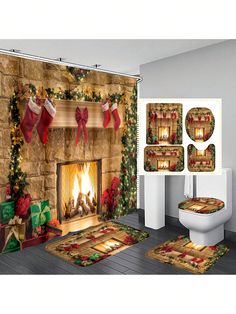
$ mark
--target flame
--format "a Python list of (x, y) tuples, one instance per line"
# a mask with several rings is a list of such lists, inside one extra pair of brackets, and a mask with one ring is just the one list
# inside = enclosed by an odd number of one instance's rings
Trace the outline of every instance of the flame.
[(168, 169), (169, 167), (169, 163), (166, 159), (166, 162), (165, 160), (163, 161), (158, 161), (158, 168), (161, 169)]
[[(73, 199), (76, 201), (80, 192), (85, 195), (86, 193), (87, 195), (90, 191), (90, 199), (92, 200), (94, 196), (94, 188), (91, 182), (89, 173), (90, 165), (91, 164), (85, 164), (80, 172), (76, 173), (74, 177), (74, 182), (72, 192)], [(78, 179), (79, 176), (79, 181)]]
[(159, 130), (159, 138), (165, 140), (167, 140), (169, 137), (169, 128), (167, 127), (160, 127)]
[(205, 150), (197, 150), (197, 156), (205, 156)]
[(195, 137), (198, 139), (202, 139), (204, 134), (203, 133), (203, 128), (195, 128)]
[(77, 201), (77, 200), (79, 193), (79, 184), (78, 179), (76, 174), (74, 178), (74, 183), (72, 191), (72, 195), (74, 200)]
[(81, 182), (80, 191), (84, 194), (88, 194), (89, 191), (90, 193), (90, 198), (92, 199), (94, 196), (94, 189), (92, 184), (90, 178), (89, 174), (90, 164), (85, 164), (81, 173)]

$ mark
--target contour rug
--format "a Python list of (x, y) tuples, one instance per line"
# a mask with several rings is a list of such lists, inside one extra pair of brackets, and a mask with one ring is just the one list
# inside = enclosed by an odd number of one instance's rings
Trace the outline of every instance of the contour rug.
[(149, 236), (146, 232), (135, 229), (126, 225), (109, 221), (86, 229), (82, 231), (59, 240), (47, 245), (46, 250), (59, 257), (80, 266), (88, 266), (98, 262), (127, 248), (128, 247), (143, 240)]
[(196, 273), (203, 273), (213, 266), (218, 259), (230, 250), (225, 245), (207, 246), (194, 245), (187, 236), (179, 236), (178, 238), (173, 240), (167, 241), (151, 250), (146, 253), (147, 256), (165, 263), (168, 263), (191, 272)]

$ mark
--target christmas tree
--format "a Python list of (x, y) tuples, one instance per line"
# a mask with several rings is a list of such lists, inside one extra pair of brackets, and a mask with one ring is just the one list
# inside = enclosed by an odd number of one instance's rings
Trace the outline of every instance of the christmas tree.
[(8, 177), (10, 186), (12, 199), (16, 201), (20, 197), (24, 195), (24, 189), (27, 184), (26, 179), (26, 175), (21, 169), (21, 148), (24, 143), (20, 130), (20, 114), (18, 106), (18, 100), (17, 95), (18, 94), (14, 93), (10, 100), (9, 107), (9, 116), (11, 124), (11, 131), (10, 135), (11, 139), (10, 162), (9, 169), (9, 173)]
[(131, 212), (136, 209), (137, 203), (137, 89), (138, 88), (134, 87), (130, 105), (127, 104), (125, 110), (125, 115), (124, 119), (125, 127), (122, 139), (123, 148), (122, 153), (122, 159), (120, 171), (120, 182), (119, 191), (120, 195), (117, 207), (114, 214), (114, 218), (127, 214)]

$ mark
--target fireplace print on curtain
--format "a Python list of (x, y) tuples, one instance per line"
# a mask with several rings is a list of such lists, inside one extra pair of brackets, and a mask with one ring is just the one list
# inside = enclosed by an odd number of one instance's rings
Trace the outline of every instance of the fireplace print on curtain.
[[(93, 71), (73, 71), (65, 66), (30, 60), (12, 56), (2, 55), (0, 58), (3, 64), (2, 73), (2, 81), (4, 85), (0, 92), (0, 100), (2, 111), (2, 121), (0, 131), (6, 138), (10, 138), (11, 142), (6, 140), (1, 142), (1, 150), (6, 152), (10, 150), (10, 158), (7, 153), (0, 156), (0, 170), (2, 177), (2, 183), (0, 187), (0, 203), (5, 203), (6, 199), (12, 207), (12, 212), (16, 213), (17, 207), (20, 213), (23, 205), (25, 214), (22, 221), (27, 227), (30, 223), (30, 215), (34, 215), (35, 221), (35, 230), (26, 230), (27, 235), (27, 241), (40, 242), (45, 233), (50, 218), (54, 222), (59, 219), (63, 223), (83, 219), (96, 215), (106, 219), (107, 204), (101, 204), (101, 197), (111, 189), (112, 183), (116, 182), (116, 197), (113, 201), (113, 211), (109, 213), (109, 218), (115, 218), (128, 213), (136, 208), (137, 191), (136, 187), (137, 173), (137, 98), (136, 79), (117, 75)], [(30, 124), (32, 128), (31, 141), (25, 139), (20, 127), (30, 99), (36, 105), (37, 113), (33, 122), (29, 116), (26, 127)], [(77, 106), (83, 112), (87, 107), (88, 117), (76, 145), (76, 136), (78, 125), (75, 115)], [(47, 135), (42, 142), (36, 129), (39, 123), (44, 124)], [(109, 103), (106, 109), (111, 121), (104, 126), (104, 114), (102, 108), (105, 103)], [(35, 205), (33, 214), (30, 208), (25, 209), (26, 205)], [(22, 235), (21, 245), (26, 240), (26, 235)], [(50, 108), (46, 106), (47, 100), (50, 101)], [(10, 169), (5, 168), (5, 164), (10, 164)], [(42, 106), (44, 106), (44, 115), (42, 115)], [(10, 126), (7, 122), (10, 115)]]

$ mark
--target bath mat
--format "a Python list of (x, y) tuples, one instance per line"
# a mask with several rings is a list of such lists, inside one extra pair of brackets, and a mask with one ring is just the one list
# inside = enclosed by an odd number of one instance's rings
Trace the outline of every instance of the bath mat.
[(203, 273), (207, 271), (211, 267), (212, 267), (219, 258), (230, 250), (224, 245), (206, 246), (194, 245), (187, 236), (179, 236), (178, 238), (173, 240), (167, 241), (151, 250), (146, 253), (147, 256), (151, 258), (162, 262), (171, 264), (178, 267), (194, 273)]
[(46, 250), (51, 253), (65, 260), (80, 266), (88, 266), (98, 262), (127, 248), (145, 239), (149, 236), (146, 232), (132, 228), (132, 227), (115, 222), (109, 221), (86, 229), (82, 231), (49, 244), (46, 246)]

